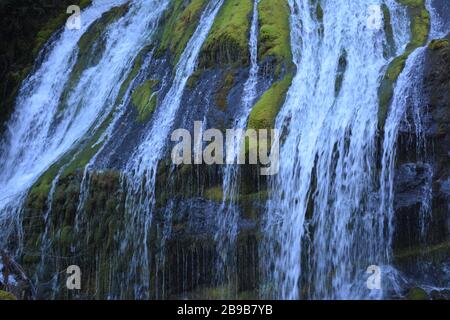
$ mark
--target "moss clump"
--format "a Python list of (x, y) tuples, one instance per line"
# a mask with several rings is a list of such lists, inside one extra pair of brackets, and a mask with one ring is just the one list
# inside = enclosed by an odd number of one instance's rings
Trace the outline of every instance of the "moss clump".
[(448, 46), (449, 46), (450, 42), (448, 39), (434, 39), (436, 40), (432, 40), (428, 46), (429, 49), (434, 51), (439, 50)]
[(233, 64), (248, 65), (249, 61), (248, 36), (250, 28), (250, 24), (253, 5), (253, 0), (226, 0), (219, 12), (216, 18), (209, 34), (202, 48), (199, 58), (199, 66), (204, 67), (210, 67), (216, 65)]
[(319, 22), (322, 23), (323, 21), (324, 13), (322, 8), (320, 4), (320, 2), (318, 2), (316, 8), (316, 15)]
[(274, 125), (275, 119), (281, 107), (285, 100), (287, 92), (291, 84), (293, 76), (290, 72), (281, 80), (273, 84), (273, 85), (270, 89), (266, 91), (254, 107), (250, 115), (248, 124), (248, 128), (253, 129), (272, 129)]
[(119, 93), (116, 100), (116, 106), (121, 103), (124, 96), (131, 83), (137, 76), (140, 70), (141, 70), (142, 64), (144, 60), (145, 55), (147, 54), (154, 48), (152, 44), (148, 46), (144, 47), (139, 53), (135, 59), (133, 63), (133, 65), (127, 77), (120, 87)]
[(201, 69), (197, 69), (188, 79), (187, 83), (186, 84), (187, 88), (192, 89), (195, 87), (199, 80), (201, 76), (202, 72), (202, 70)]
[(133, 91), (132, 96), (132, 103), (135, 108), (137, 108), (138, 114), (138, 121), (141, 122), (148, 120), (149, 116), (153, 113), (157, 105), (157, 100), (158, 102), (157, 96), (155, 92), (155, 87), (159, 84), (159, 80), (148, 80), (139, 86)]
[(72, 244), (74, 240), (73, 235), (73, 230), (71, 226), (65, 226), (60, 230), (58, 231), (57, 238), (59, 245), (61, 245), (63, 247), (70, 247)]
[(221, 83), (220, 88), (215, 94), (215, 100), (216, 104), (220, 110), (225, 111), (227, 108), (227, 101), (228, 95), (234, 84), (234, 73), (231, 71), (227, 72), (226, 72), (223, 78)]
[(17, 298), (11, 293), (4, 291), (0, 290), (0, 300), (17, 300)]
[(204, 193), (204, 198), (213, 201), (218, 202), (222, 202), (223, 200), (223, 191), (222, 187), (212, 187), (214, 188), (207, 189)]
[(158, 53), (163, 55), (168, 49), (174, 57), (174, 63), (176, 64), (195, 30), (204, 8), (207, 2), (206, 0), (192, 0), (188, 1), (184, 0), (174, 0), (172, 6), (166, 13), (160, 37), (161, 39)]
[(268, 57), (275, 59), (275, 63), (283, 63), (287, 65), (292, 64), (292, 57), (290, 41), (290, 9), (287, 0), (261, 0), (258, 7), (259, 15), (260, 32), (259, 35), (259, 60), (262, 61)]
[(380, 106), (378, 114), (378, 125), (379, 129), (383, 128), (386, 120), (389, 105), (393, 95), (393, 89), (394, 85), (404, 68), (406, 60), (413, 51), (426, 43), (428, 37), (430, 26), (430, 20), (428, 11), (426, 9), (424, 0), (397, 0), (399, 3), (407, 6), (409, 12), (411, 23), (411, 42), (407, 45), (405, 53), (393, 60), (388, 67), (378, 92)]
[(408, 300), (429, 300), (429, 297), (427, 293), (424, 289), (417, 287), (411, 289), (408, 294), (407, 297)]
[(411, 22), (411, 40), (407, 47), (407, 51), (411, 51), (415, 49), (420, 46), (424, 45), (428, 38), (429, 31), (430, 25), (430, 17), (425, 5), (425, 0), (397, 0), (400, 4), (407, 5), (409, 13)]

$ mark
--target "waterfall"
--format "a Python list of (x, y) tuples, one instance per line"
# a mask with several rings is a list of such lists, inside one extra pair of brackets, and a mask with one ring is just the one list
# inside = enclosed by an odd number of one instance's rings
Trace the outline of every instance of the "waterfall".
[(450, 8), (450, 4), (448, 1), (440, 0), (426, 0), (426, 5), (427, 9), (430, 14), (431, 25), (431, 29), (429, 35), (429, 40), (437, 39), (445, 37), (449, 33), (450, 29), (450, 21), (449, 17)]
[[(90, 25), (113, 7), (123, 4), (125, 0), (108, 2), (96, 1), (82, 13), (83, 17), (83, 22), (80, 30), (70, 30), (66, 29), (53, 41), (46, 45), (43, 61), (34, 72), (24, 81), (17, 99), (15, 111), (7, 127), (6, 137), (2, 143), (0, 167), (0, 224), (2, 231), (0, 238), (0, 243), (4, 243), (11, 232), (15, 219), (21, 218), (19, 213), (28, 190), (42, 173), (76, 143), (96, 120), (100, 112), (107, 110), (107, 106), (100, 103), (100, 99), (105, 100), (107, 93), (110, 89), (109, 84), (100, 86), (104, 91), (97, 91), (102, 82), (89, 71), (85, 72), (79, 86), (73, 90), (72, 100), (69, 108), (60, 112), (60, 100), (71, 73), (76, 63), (78, 49), (77, 44), (79, 40), (86, 32)], [(80, 95), (80, 90), (97, 90), (95, 95)], [(84, 97), (97, 99), (97, 104), (93, 101), (80, 101)], [(109, 76), (115, 76), (114, 69), (110, 70)], [(105, 65), (113, 64), (113, 61), (105, 61)], [(123, 42), (117, 44), (124, 46)], [(112, 38), (110, 44), (114, 43)], [(88, 86), (93, 83), (97, 85)]]
[[(323, 20), (315, 14), (315, 6), (319, 3), (306, 0), (291, 0), (291, 33), (294, 61), (298, 69), (281, 111), (276, 121), (276, 127), (286, 134), (280, 153), (280, 173), (271, 181), (272, 197), (268, 204), (268, 213), (266, 225), (268, 256), (272, 262), (268, 267), (271, 275), (266, 285), (277, 298), (295, 299), (302, 298), (339, 299), (381, 297), (381, 290), (370, 291), (366, 286), (366, 269), (372, 265), (381, 267), (388, 262), (390, 253), (386, 228), (387, 216), (379, 212), (377, 202), (377, 185), (375, 149), (378, 103), (377, 93), (384, 66), (388, 63), (383, 56), (383, 44), (386, 40), (382, 30), (372, 29), (367, 26), (367, 9), (370, 4), (381, 4), (381, 1), (319, 1), (323, 11)], [(341, 85), (337, 86), (339, 69), (345, 69)]]
[[(81, 60), (94, 58), (79, 55), (80, 39), (89, 31), (89, 26), (97, 22), (102, 15), (113, 8), (128, 2), (124, 1), (94, 1), (93, 5), (82, 12), (82, 30), (64, 30), (59, 38), (47, 46), (48, 53), (39, 67), (24, 83), (17, 102), (16, 113), (10, 123), (6, 151), (2, 156), (1, 188), (7, 190), (15, 198), (14, 202), (6, 202), (2, 200), (0, 209), (2, 226), (12, 220), (20, 218), (20, 211), (29, 189), (41, 174), (71, 150), (101, 130), (109, 115), (113, 115), (110, 126), (114, 125), (125, 105), (116, 103), (121, 86), (127, 78), (137, 54), (148, 44), (157, 28), (159, 19), (168, 4), (168, 0), (138, 0), (129, 4), (125, 14), (106, 26), (95, 43), (88, 43), (96, 50), (100, 48), (101, 52), (90, 52), (86, 54), (97, 54), (98, 62), (80, 71), (79, 79), (74, 82), (73, 77)], [(41, 260), (40, 265), (34, 277), (38, 282), (44, 276), (44, 268), (51, 254), (51, 243), (47, 236), (47, 230), (51, 229), (52, 197), (61, 173), (78, 156), (78, 151), (60, 169), (52, 183), (47, 202), (48, 209), (44, 216), (46, 229), (42, 235)], [(84, 201), (79, 204), (77, 212), (77, 223), (80, 218)], [(106, 130), (97, 142), (105, 140), (110, 130)], [(3, 231), (1, 236), (6, 239), (8, 235)], [(85, 169), (86, 176), (91, 163)], [(84, 200), (82, 193), (79, 200)], [(74, 228), (79, 232), (77, 224)], [(56, 287), (53, 294), (57, 292)]]
[(141, 143), (131, 158), (125, 169), (123, 179), (127, 189), (126, 210), (130, 217), (130, 222), (126, 231), (126, 244), (132, 247), (123, 246), (132, 252), (129, 277), (135, 281), (135, 297), (140, 298), (148, 297), (148, 285), (150, 281), (150, 272), (149, 268), (150, 260), (148, 249), (149, 231), (152, 219), (152, 212), (155, 201), (155, 183), (158, 165), (159, 161), (163, 158), (170, 137), (173, 124), (181, 103), (181, 99), (188, 79), (195, 70), (201, 48), (211, 28), (217, 14), (224, 0), (212, 0), (208, 4), (200, 19), (199, 24), (185, 48), (175, 69), (175, 75), (171, 86), (155, 113), (150, 127)]
[[(232, 252), (238, 231), (239, 215), (239, 209), (236, 203), (239, 192), (239, 165), (237, 161), (239, 157), (249, 116), (256, 98), (256, 88), (258, 81), (259, 66), (257, 61), (258, 57), (258, 8), (259, 0), (255, 0), (253, 7), (253, 15), (250, 30), (249, 46), (250, 58), (250, 67), (248, 79), (245, 83), (241, 100), (241, 107), (234, 121), (232, 129), (237, 133), (233, 138), (233, 142), (231, 148), (227, 148), (227, 164), (224, 169), (223, 176), (223, 199), (219, 214), (216, 217), (217, 230), (215, 237), (218, 255), (218, 282), (224, 281), (227, 266), (232, 267), (234, 262), (227, 260), (232, 256)], [(232, 272), (231, 269), (228, 273)]]

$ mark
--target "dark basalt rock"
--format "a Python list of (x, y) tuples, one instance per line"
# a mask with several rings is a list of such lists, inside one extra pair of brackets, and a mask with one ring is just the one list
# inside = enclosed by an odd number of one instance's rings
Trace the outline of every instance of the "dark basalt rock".
[[(395, 182), (395, 223), (394, 246), (397, 258), (397, 264), (401, 271), (422, 283), (437, 283), (450, 277), (445, 270), (450, 262), (449, 258), (450, 246), (450, 137), (450, 46), (448, 42), (442, 42), (440, 46), (430, 47), (426, 53), (422, 90), (426, 102), (423, 106), (424, 115), (422, 123), (423, 136), (426, 142), (424, 150), (418, 150), (414, 126), (401, 126), (398, 141), (398, 158)], [(424, 200), (427, 185), (432, 190), (430, 202), (431, 208), (430, 217), (425, 221), (427, 226), (425, 234), (421, 234), (421, 206)], [(432, 298), (438, 298), (446, 295), (436, 291)], [(432, 293), (427, 293), (428, 299)]]

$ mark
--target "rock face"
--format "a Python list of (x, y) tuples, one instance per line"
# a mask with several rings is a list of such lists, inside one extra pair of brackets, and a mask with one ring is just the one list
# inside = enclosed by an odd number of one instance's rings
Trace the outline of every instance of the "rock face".
[[(122, 115), (114, 137), (98, 156), (91, 171), (83, 181), (84, 167), (92, 156), (94, 141), (88, 141), (72, 163), (66, 167), (63, 159), (50, 168), (37, 182), (30, 192), (23, 213), (23, 250), (20, 259), (25, 274), (38, 283), (33, 294), (37, 298), (134, 298), (136, 294), (132, 276), (127, 275), (127, 265), (133, 261), (133, 252), (122, 252), (130, 221), (126, 220), (125, 185), (121, 178), (122, 169), (151, 122), (150, 115), (168, 90), (176, 63), (196, 25), (197, 20), (206, 2), (202, 0), (174, 0), (170, 12), (162, 21), (155, 47), (145, 48), (136, 61), (130, 76), (135, 76), (142, 66), (144, 57), (153, 52), (152, 61), (145, 71), (142, 81), (131, 88), (133, 98)], [(169, 162), (168, 155), (158, 169), (156, 189), (156, 206), (147, 244), (151, 259), (148, 263), (151, 275), (148, 280), (149, 298), (258, 298), (260, 286), (258, 247), (261, 238), (260, 226), (267, 196), (267, 181), (260, 177), (256, 166), (243, 166), (239, 181), (240, 193), (237, 202), (241, 212), (236, 247), (233, 253), (232, 288), (225, 288), (215, 277), (218, 256), (216, 246), (214, 216), (223, 204), (222, 168), (218, 166), (187, 165), (174, 168)], [(432, 267), (427, 270), (445, 283), (447, 278), (436, 266), (449, 264), (450, 158), (450, 46), (447, 40), (432, 43), (427, 52), (423, 89), (427, 99), (424, 126), (426, 149), (423, 156), (418, 157), (414, 128), (403, 126), (398, 140), (399, 158), (395, 180), (395, 206), (396, 214), (394, 244), (398, 267), (408, 274), (420, 277), (423, 261), (432, 261)], [(222, 10), (200, 55), (200, 68), (189, 79), (174, 127), (193, 130), (194, 121), (208, 120), (208, 126), (221, 129), (230, 128), (237, 113), (244, 85), (249, 75), (247, 37), (252, 1), (231, 1)], [(271, 127), (294, 74), (289, 43), (288, 4), (282, 0), (260, 0), (260, 70), (257, 88), (257, 103), (250, 117), (250, 127), (262, 128)], [(0, 80), (6, 89), (0, 93), (1, 102), (18, 93), (12, 89), (21, 81), (13, 77), (16, 71), (26, 68), (33, 58), (21, 52), (31, 48), (18, 43), (22, 64), (10, 67)], [(73, 264), (80, 266), (83, 272), (82, 290), (75, 292), (66, 291), (63, 270)], [(29, 34), (14, 33), (17, 39), (33, 39), (43, 21), (37, 21)], [(410, 299), (429, 297), (422, 289), (412, 288)], [(8, 116), (11, 106), (0, 107), (0, 122)], [(52, 183), (60, 168), (64, 169), (57, 182), (54, 193), (50, 193)], [(243, 30), (236, 31), (226, 23), (232, 18)], [(84, 205), (81, 216), (78, 206), (83, 197)], [(11, 59), (11, 53), (0, 52), (0, 56)], [(434, 297), (445, 296), (445, 292), (433, 292)], [(421, 217), (425, 217), (427, 227), (424, 231)], [(243, 3), (244, 14), (240, 14), (239, 3)], [(89, 187), (81, 195), (86, 180)], [(125, 81), (124, 88), (131, 83), (131, 78)], [(87, 40), (87, 50), (93, 45)], [(171, 213), (168, 220), (166, 213), (169, 209)]]
[[(396, 215), (395, 240), (394, 244), (399, 258), (398, 263), (406, 273), (426, 282), (431, 277), (439, 275), (445, 280), (449, 277), (441, 272), (449, 265), (450, 239), (450, 132), (450, 47), (449, 36), (445, 39), (431, 42), (426, 54), (426, 58), (422, 88), (426, 103), (423, 105), (425, 117), (422, 122), (422, 130), (425, 143), (425, 149), (421, 156), (418, 147), (418, 142), (415, 132), (415, 126), (402, 126), (398, 141), (398, 152), (399, 158), (395, 180), (395, 203)], [(427, 225), (425, 230), (421, 221)], [(411, 114), (407, 114), (407, 118), (411, 118)]]

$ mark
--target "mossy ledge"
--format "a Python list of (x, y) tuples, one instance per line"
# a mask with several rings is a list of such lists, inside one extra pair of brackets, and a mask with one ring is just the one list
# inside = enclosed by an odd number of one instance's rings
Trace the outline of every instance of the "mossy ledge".
[(0, 290), (0, 300), (17, 300), (17, 298), (12, 294), (8, 292)]
[(403, 5), (407, 6), (410, 18), (410, 25), (411, 39), (404, 53), (393, 60), (389, 65), (380, 86), (378, 93), (379, 98), (378, 127), (380, 131), (384, 126), (388, 112), (388, 109), (392, 99), (394, 89), (394, 85), (404, 68), (406, 61), (411, 53), (417, 48), (426, 44), (428, 37), (430, 26), (430, 19), (429, 14), (426, 8), (424, 0), (395, 0)]
[(283, 79), (273, 84), (272, 87), (267, 90), (259, 100), (254, 107), (250, 115), (248, 125), (248, 129), (272, 129), (277, 115), (281, 107), (285, 100), (287, 92), (292, 82), (293, 77), (293, 73), (288, 73)]
[(290, 8), (288, 2), (285, 0), (261, 0), (258, 7), (259, 15), (259, 21), (260, 29), (258, 42), (259, 48), (258, 58), (260, 62), (270, 61), (272, 65), (276, 66), (276, 73), (280, 74), (282, 70), (283, 66), (288, 69), (292, 68), (292, 58), (290, 32)]
[(206, 68), (218, 65), (222, 66), (224, 65), (235, 64), (245, 66), (249, 65), (249, 51), (248, 46), (250, 27), (252, 16), (253, 0), (226, 0), (219, 12), (215, 20), (211, 30), (202, 48), (199, 58), (199, 67)]
[(135, 89), (132, 94), (132, 102), (133, 106), (137, 109), (138, 113), (137, 121), (143, 122), (149, 119), (150, 116), (154, 111), (157, 105), (158, 99), (155, 88), (157, 87), (160, 82), (159, 80), (148, 80), (141, 84)]

